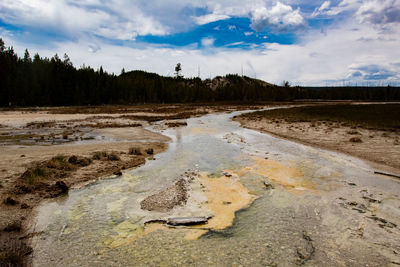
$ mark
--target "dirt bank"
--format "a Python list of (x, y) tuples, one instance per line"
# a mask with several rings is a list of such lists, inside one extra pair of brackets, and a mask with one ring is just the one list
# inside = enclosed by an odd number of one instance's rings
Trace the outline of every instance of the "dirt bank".
[(400, 133), (398, 130), (369, 128), (361, 125), (352, 125), (339, 120), (335, 121), (322, 119), (310, 120), (298, 119), (296, 121), (285, 119), (283, 114), (278, 117), (265, 117), (261, 115), (246, 114), (233, 118), (233, 120), (240, 122), (243, 127), (256, 130), (274, 135), (283, 138), (309, 145), (315, 146), (352, 155), (368, 161), (377, 167), (393, 172), (400, 173)]

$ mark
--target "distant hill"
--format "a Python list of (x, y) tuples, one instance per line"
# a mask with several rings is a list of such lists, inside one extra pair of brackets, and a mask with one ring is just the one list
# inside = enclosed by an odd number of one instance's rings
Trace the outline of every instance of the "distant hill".
[(139, 70), (126, 72), (122, 71), (121, 75), (109, 74), (101, 67), (97, 70), (86, 66), (75, 68), (66, 54), (62, 59), (57, 55), (51, 58), (42, 58), (36, 53), (32, 59), (27, 49), (22, 59), (16, 55), (12, 47), (6, 48), (0, 37), (0, 106), (50, 106), (73, 105), (125, 104), (146, 103), (176, 103), (199, 102), (218, 102), (222, 101), (237, 102), (274, 101), (290, 101), (300, 99), (329, 99), (376, 100), (383, 101), (400, 100), (400, 89), (391, 87), (325, 87), (315, 88), (280, 86), (268, 83), (264, 81), (234, 74), (202, 80), (198, 78), (168, 77)]

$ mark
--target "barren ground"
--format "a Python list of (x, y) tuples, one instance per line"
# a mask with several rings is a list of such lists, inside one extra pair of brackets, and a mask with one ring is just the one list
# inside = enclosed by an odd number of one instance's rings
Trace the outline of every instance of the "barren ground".
[(324, 119), (319, 119), (317, 115), (315, 119), (303, 118), (290, 119), (285, 119), (285, 110), (280, 114), (273, 114), (265, 116), (258, 114), (247, 114), (234, 118), (234, 120), (240, 122), (243, 127), (256, 130), (305, 144), (319, 147), (348, 154), (366, 160), (379, 167), (391, 172), (400, 173), (400, 131), (395, 129), (386, 129), (382, 127), (367, 127), (364, 125), (353, 124), (338, 120), (336, 121)]

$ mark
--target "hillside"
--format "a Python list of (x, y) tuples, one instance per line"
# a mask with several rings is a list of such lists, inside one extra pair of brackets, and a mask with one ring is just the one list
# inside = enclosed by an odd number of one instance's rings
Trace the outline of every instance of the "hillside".
[(273, 85), (264, 81), (234, 74), (202, 80), (198, 78), (168, 77), (139, 70), (127, 72), (123, 71), (118, 75), (108, 73), (101, 67), (97, 70), (87, 66), (83, 66), (79, 68), (74, 67), (69, 57), (65, 53), (62, 60), (57, 54), (51, 58), (42, 58), (36, 53), (32, 59), (27, 49), (23, 58), (18, 57), (11, 46), (7, 49), (0, 38), (0, 106), (54, 106), (77, 105), (124, 104), (149, 103), (178, 103), (232, 101), (237, 102), (272, 101), (290, 101), (300, 99), (322, 99), (390, 101), (395, 100), (400, 100), (400, 89), (391, 87), (348, 87), (314, 88), (282, 86)]

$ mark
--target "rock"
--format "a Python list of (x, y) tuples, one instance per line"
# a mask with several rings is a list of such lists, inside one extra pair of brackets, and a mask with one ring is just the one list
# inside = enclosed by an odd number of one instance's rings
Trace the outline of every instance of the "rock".
[(381, 200), (378, 200), (368, 196), (363, 196), (362, 198), (367, 200), (372, 203), (381, 203)]
[(347, 205), (353, 206), (357, 206), (358, 204), (358, 203), (354, 201), (349, 201), (351, 202), (347, 202)]
[(222, 174), (226, 177), (232, 177), (232, 175), (227, 172), (224, 171)]
[(117, 171), (112, 174), (119, 176), (122, 176), (122, 172), (121, 171)]
[(209, 218), (205, 217), (176, 217), (174, 218), (168, 218), (167, 220), (167, 224), (175, 226), (184, 225), (190, 225), (203, 224), (207, 222)]
[(268, 182), (264, 181), (263, 183), (265, 187), (266, 190), (274, 189), (274, 188), (273, 184), (272, 184)]
[(176, 206), (186, 204), (187, 199), (188, 197), (186, 183), (185, 179), (182, 178), (173, 185), (153, 195), (149, 196), (142, 200), (140, 204), (142, 209), (152, 211), (165, 212), (170, 210)]
[(351, 209), (358, 211), (360, 213), (366, 213), (366, 210), (356, 207), (355, 207)]

